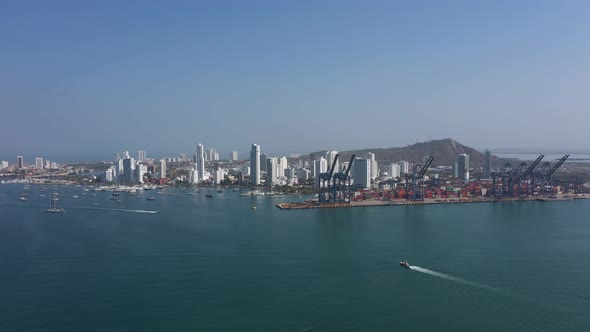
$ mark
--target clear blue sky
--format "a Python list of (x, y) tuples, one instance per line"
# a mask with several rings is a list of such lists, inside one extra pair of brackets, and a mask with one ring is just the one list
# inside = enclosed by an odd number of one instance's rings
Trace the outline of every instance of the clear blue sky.
[(343, 149), (401, 146), (431, 138), (451, 137), (473, 147), (537, 147), (579, 149), (588, 148), (587, 132), (590, 127), (590, 1), (310, 1), (1, 1), (0, 6), (0, 157), (13, 161), (15, 154), (50, 156), (110, 156), (114, 151), (146, 149), (152, 157), (193, 151), (198, 141), (223, 153), (239, 149), (242, 158), (252, 142), (261, 144), (263, 152), (283, 154), (332, 148)]

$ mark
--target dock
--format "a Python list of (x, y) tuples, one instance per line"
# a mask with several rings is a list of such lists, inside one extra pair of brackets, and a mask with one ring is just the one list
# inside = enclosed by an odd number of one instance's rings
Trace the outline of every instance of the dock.
[(375, 200), (354, 201), (343, 203), (320, 203), (310, 200), (304, 202), (286, 203), (279, 203), (275, 205), (282, 210), (311, 209), (351, 208), (364, 207), (406, 206), (425, 205), (456, 204), (479, 203), (499, 203), (522, 202), (538, 201), (543, 202), (568, 201), (576, 199), (589, 199), (590, 197), (584, 196), (579, 196), (575, 197), (560, 197), (556, 198), (538, 197), (519, 197), (498, 199), (481, 197), (473, 198), (443, 199), (426, 199), (422, 201), (394, 200), (385, 201)]

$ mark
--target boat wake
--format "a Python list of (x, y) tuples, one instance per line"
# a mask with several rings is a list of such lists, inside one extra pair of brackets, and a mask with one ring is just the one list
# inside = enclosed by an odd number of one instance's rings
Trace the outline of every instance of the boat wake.
[(434, 271), (424, 268), (417, 266), (410, 266), (409, 268), (414, 271), (415, 271), (445, 279), (466, 285), (483, 289), (490, 291), (500, 293), (504, 293), (499, 290), (495, 288), (485, 285), (463, 279), (446, 274)]
[(156, 214), (160, 213), (158, 212), (160, 211), (150, 210), (142, 210), (124, 209), (108, 208), (88, 207), (70, 207), (70, 209), (77, 209), (90, 210), (111, 211), (124, 212), (135, 213)]

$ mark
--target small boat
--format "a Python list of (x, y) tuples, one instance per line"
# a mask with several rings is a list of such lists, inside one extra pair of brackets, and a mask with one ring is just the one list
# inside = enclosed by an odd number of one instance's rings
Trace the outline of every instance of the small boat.
[(223, 190), (217, 190), (218, 193), (223, 193)]
[(18, 199), (21, 201), (27, 201), (27, 198), (23, 196), (22, 196)]
[(146, 198), (148, 201), (152, 201), (156, 199), (155, 197), (150, 197)]
[(252, 210), (256, 210), (256, 206), (252, 206)]
[(402, 261), (401, 263), (400, 261), (400, 266), (407, 267), (405, 268), (410, 268), (410, 266), (408, 262), (406, 261)]
[(65, 213), (65, 209), (57, 207), (57, 199), (58, 201), (57, 197), (56, 199), (57, 193), (52, 193), (50, 197), (50, 207), (45, 211), (48, 213)]
[(212, 198), (214, 196), (210, 194), (206, 194), (205, 196), (209, 198)]
[(121, 203), (121, 200), (115, 200), (116, 203)]
[(99, 206), (99, 203), (92, 203), (92, 206)]
[(73, 195), (72, 198), (79, 198), (79, 196), (75, 195)]

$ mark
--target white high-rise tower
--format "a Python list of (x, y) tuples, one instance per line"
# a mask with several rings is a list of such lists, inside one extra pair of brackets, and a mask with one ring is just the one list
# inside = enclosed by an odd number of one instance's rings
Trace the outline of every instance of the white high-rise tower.
[(254, 185), (260, 185), (261, 181), (260, 176), (260, 146), (256, 144), (253, 144), (251, 149), (250, 156), (251, 179), (251, 183)]
[(198, 173), (199, 181), (203, 181), (204, 180), (205, 170), (205, 156), (204, 145), (199, 143), (197, 147), (197, 151), (195, 157), (195, 163), (196, 169)]

